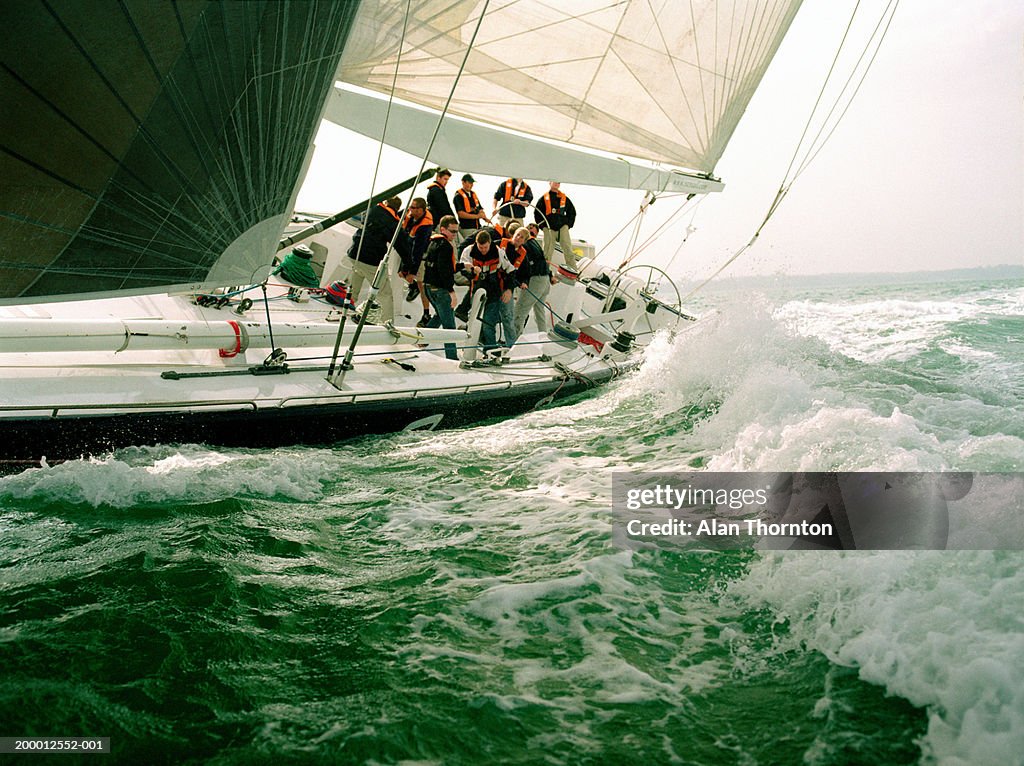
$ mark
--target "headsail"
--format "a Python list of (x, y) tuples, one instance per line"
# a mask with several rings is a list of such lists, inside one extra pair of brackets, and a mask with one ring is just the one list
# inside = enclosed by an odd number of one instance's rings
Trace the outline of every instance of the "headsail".
[[(491, 0), (448, 112), (452, 114), (575, 145), (711, 173), (799, 7), (801, 0), (771, 0), (724, 2), (717, 0), (581, 0), (563, 4), (535, 0)], [(338, 76), (353, 85), (390, 94), (409, 102), (435, 109), (442, 108), (483, 5), (479, 0), (441, 0), (412, 3), (397, 80), (394, 72), (405, 19), (406, 4), (387, 0), (363, 0)]]
[(323, 0), (147, 3), (12, 0), (0, 4), (5, 40), (0, 56), (0, 142), (0, 300), (22, 302), (33, 297), (188, 289), (211, 283), (245, 283), (274, 250), (291, 207), (357, 5)]

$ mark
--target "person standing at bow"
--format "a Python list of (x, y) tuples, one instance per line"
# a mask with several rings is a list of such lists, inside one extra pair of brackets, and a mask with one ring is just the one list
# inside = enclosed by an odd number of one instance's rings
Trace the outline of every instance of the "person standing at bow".
[(560, 244), (565, 264), (573, 269), (577, 268), (576, 258), (572, 248), (570, 229), (575, 225), (576, 211), (572, 202), (560, 189), (560, 182), (552, 181), (548, 192), (544, 194), (535, 207), (534, 218), (539, 227), (543, 232), (543, 248), (545, 259), (551, 263), (556, 241)]
[(433, 221), (438, 222), (446, 215), (455, 216), (447, 195), (445, 187), (451, 176), (451, 171), (445, 168), (441, 168), (437, 172), (435, 179), (427, 188), (427, 205)]
[(473, 236), (480, 227), (480, 220), (490, 221), (484, 212), (478, 197), (472, 187), (476, 180), (468, 173), (462, 177), (462, 188), (456, 191), (453, 200), (460, 227), (460, 234), (463, 238)]
[(513, 221), (517, 222), (521, 225), (524, 223), (526, 208), (533, 200), (533, 191), (524, 179), (509, 178), (500, 184), (494, 196), (494, 209), (491, 216), (496, 214), (500, 225), (506, 226)]
[(411, 201), (402, 227), (412, 240), (411, 258), (407, 261), (403, 260), (399, 273), (408, 283), (406, 301), (413, 301), (419, 295), (423, 308), (423, 315), (420, 326), (424, 325), (430, 318), (430, 305), (426, 296), (422, 289), (422, 260), (434, 229), (434, 222), (428, 210), (426, 201), (418, 196)]
[[(425, 326), (431, 328), (442, 327), (446, 329), (455, 329), (456, 325), (453, 310), (456, 303), (456, 294), (454, 290), (454, 277), (456, 272), (461, 270), (461, 265), (457, 261), (453, 243), (459, 232), (457, 218), (449, 215), (440, 220), (436, 233), (431, 237), (423, 261), (423, 279), (424, 291), (435, 312)], [(458, 356), (455, 344), (445, 343), (445, 355), (447, 359), (457, 360)]]
[[(412, 254), (412, 240), (400, 226), (399, 213), (401, 202), (398, 197), (392, 197), (371, 208), (362, 228), (356, 231), (347, 254), (351, 271), (351, 295), (356, 303), (364, 283), (369, 280), (371, 284), (380, 263), (389, 257), (391, 242), (404, 262), (410, 262)], [(386, 267), (383, 280), (376, 299), (381, 309), (381, 323), (394, 319), (394, 304), (390, 280), (393, 269)]]

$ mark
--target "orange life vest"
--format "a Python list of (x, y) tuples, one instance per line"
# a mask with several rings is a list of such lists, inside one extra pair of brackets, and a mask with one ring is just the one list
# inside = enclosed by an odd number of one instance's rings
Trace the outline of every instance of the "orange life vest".
[[(509, 258), (509, 260), (515, 269), (519, 269), (527, 254), (524, 246), (521, 245), (516, 247), (514, 251), (516, 255), (515, 259)], [(508, 257), (508, 246), (512, 240), (510, 239), (501, 239), (501, 249), (506, 252), (506, 257)]]
[[(471, 191), (467, 194), (464, 189), (459, 189), (456, 193), (456, 197), (462, 200), (463, 211), (467, 213), (474, 213), (480, 206), (479, 199), (475, 192)], [(471, 222), (478, 225), (477, 221)], [(463, 222), (460, 219), (460, 224)], [(464, 226), (463, 228), (468, 228)]]
[(407, 213), (405, 222), (402, 226), (410, 236), (414, 239), (421, 228), (426, 227), (431, 231), (434, 227), (434, 223), (430, 213), (427, 210), (419, 221), (414, 221), (411, 216), (411, 213)]
[(503, 196), (504, 196), (503, 203), (507, 203), (514, 197), (521, 197), (529, 187), (522, 178), (513, 194), (513, 181), (515, 180), (510, 178), (505, 181)]
[[(544, 212), (546, 216), (550, 216), (552, 213), (551, 196), (552, 192), (548, 191), (543, 197), (545, 208)], [(558, 209), (563, 209), (566, 205), (566, 195), (559, 191), (554, 193), (558, 195)]]

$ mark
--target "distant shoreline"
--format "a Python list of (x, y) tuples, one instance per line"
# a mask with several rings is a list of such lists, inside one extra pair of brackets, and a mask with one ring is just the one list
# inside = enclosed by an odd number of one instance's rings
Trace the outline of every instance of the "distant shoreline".
[[(910, 284), (921, 284), (962, 281), (999, 281), (1019, 279), (1024, 281), (1024, 265), (1003, 264), (1003, 265), (930, 271), (888, 272), (850, 272), (819, 274), (793, 275), (784, 274), (731, 277), (721, 277), (710, 282), (703, 290), (723, 291), (737, 289), (800, 288)], [(685, 293), (688, 289), (699, 284), (701, 280), (678, 279), (680, 290)]]

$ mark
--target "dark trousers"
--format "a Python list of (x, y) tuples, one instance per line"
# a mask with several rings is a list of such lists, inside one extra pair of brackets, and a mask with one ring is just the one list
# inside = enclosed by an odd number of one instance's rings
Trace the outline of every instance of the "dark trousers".
[[(454, 312), (451, 306), (451, 297), (448, 291), (428, 285), (424, 287), (427, 297), (434, 310), (434, 315), (427, 323), (426, 328), (436, 328), (440, 326), (445, 329), (456, 329)], [(445, 357), (451, 360), (458, 360), (457, 349), (455, 343), (445, 343)]]

